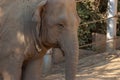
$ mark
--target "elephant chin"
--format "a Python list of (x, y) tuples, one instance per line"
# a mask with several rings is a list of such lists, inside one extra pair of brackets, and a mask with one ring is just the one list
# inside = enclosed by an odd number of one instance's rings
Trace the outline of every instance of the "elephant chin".
[(77, 68), (78, 60), (79, 52), (78, 41), (77, 37), (75, 38), (71, 38), (67, 41), (64, 41), (66, 42), (62, 44), (65, 44), (61, 47), (63, 52), (64, 52), (65, 56), (65, 76), (66, 74), (65, 78), (67, 78), (64, 80), (75, 80), (75, 76), (77, 72)]

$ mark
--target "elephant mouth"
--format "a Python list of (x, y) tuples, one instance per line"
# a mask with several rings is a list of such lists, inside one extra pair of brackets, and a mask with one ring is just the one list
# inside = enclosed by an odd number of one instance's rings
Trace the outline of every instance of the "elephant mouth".
[(61, 49), (60, 45), (59, 44), (59, 43), (54, 44), (52, 43), (47, 43), (49, 42), (41, 44), (46, 48), (48, 49), (53, 48), (60, 48)]

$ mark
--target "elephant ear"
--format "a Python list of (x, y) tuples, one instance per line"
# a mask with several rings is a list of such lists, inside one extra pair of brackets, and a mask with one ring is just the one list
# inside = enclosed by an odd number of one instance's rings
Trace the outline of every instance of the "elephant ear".
[(42, 10), (45, 5), (47, 2), (47, 0), (42, 0), (44, 1), (41, 1), (38, 5), (36, 10), (33, 16), (32, 21), (34, 21), (40, 23), (41, 22), (41, 18)]
[(39, 42), (40, 39), (39, 38), (39, 31), (41, 26), (42, 28), (41, 23), (42, 19), (41, 21), (42, 15), (42, 13), (43, 9), (47, 2), (47, 0), (42, 0), (38, 5), (33, 15), (32, 20), (32, 21), (37, 23), (37, 24), (33, 31), (34, 31), (33, 34), (34, 34), (34, 38), (35, 44), (39, 44), (40, 40)]

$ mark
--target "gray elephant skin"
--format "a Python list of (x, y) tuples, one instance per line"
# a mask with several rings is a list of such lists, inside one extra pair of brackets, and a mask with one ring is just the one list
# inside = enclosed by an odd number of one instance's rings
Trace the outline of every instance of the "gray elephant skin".
[(41, 80), (41, 69), (42, 59), (48, 49), (57, 47), (61, 49), (65, 54), (66, 59), (65, 72), (66, 77), (64, 78), (67, 80), (75, 80), (75, 77), (78, 59), (78, 43), (77, 32), (79, 21), (79, 19), (76, 10), (76, 5), (75, 0), (0, 0), (0, 75), (2, 79), (3, 80)]

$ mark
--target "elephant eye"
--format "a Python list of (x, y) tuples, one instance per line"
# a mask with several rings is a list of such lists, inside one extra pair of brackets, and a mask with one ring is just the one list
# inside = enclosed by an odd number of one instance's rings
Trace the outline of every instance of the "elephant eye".
[(57, 28), (59, 33), (63, 33), (62, 32), (64, 29), (64, 25), (62, 24), (57, 24)]
[(64, 27), (64, 25), (62, 24), (58, 24), (58, 27), (61, 29), (65, 28)]

